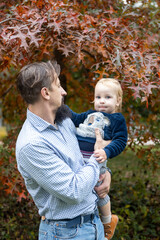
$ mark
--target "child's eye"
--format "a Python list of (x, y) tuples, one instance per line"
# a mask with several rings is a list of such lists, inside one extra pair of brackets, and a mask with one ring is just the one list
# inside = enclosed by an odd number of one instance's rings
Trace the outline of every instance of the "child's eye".
[(110, 96), (106, 96), (106, 99), (112, 98)]
[(96, 96), (96, 99), (100, 99), (100, 96)]

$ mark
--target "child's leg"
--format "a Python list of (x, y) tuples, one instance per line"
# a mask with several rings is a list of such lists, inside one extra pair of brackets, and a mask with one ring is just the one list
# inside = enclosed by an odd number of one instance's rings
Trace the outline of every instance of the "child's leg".
[(107, 198), (102, 199), (101, 198), (98, 202), (99, 209), (101, 214), (101, 219), (103, 223), (104, 228), (104, 232), (105, 236), (109, 240), (113, 237), (118, 221), (118, 216), (116, 215), (111, 214), (111, 204), (109, 198), (109, 196), (105, 197)]
[(111, 205), (109, 200), (108, 203), (103, 206), (100, 206), (99, 208), (101, 215), (101, 219), (103, 223), (110, 223), (111, 221)]

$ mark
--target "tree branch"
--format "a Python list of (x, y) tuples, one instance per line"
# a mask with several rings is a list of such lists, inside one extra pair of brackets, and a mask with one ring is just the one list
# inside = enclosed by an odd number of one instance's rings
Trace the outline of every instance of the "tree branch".
[(81, 51), (87, 54), (95, 60), (96, 60), (95, 56), (91, 54), (91, 53), (84, 49), (81, 50)]
[(5, 97), (10, 90), (12, 89), (13, 85), (11, 85), (2, 95), (1, 97), (0, 95), (0, 99)]
[(22, 21), (18, 19), (14, 18), (9, 18), (7, 19), (6, 19), (0, 22), (0, 24), (1, 24), (8, 21), (13, 20), (14, 20), (18, 21), (22, 23)]
[(107, 37), (113, 40), (119, 42), (117, 43), (123, 44), (121, 42), (114, 38), (109, 35), (105, 34), (103, 38), (106, 37)]

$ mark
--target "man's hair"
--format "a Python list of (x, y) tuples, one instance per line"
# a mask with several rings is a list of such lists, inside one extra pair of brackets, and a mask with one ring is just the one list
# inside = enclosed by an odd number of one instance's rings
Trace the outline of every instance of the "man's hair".
[(56, 61), (49, 61), (47, 62), (37, 62), (24, 66), (19, 73), (17, 79), (17, 87), (24, 100), (25, 100), (27, 104), (33, 104), (39, 99), (41, 90), (44, 87), (51, 89), (51, 85), (52, 83), (55, 79), (55, 72), (59, 77), (60, 71), (60, 67), (57, 63)]
[(115, 90), (117, 96), (117, 100), (120, 96), (121, 99), (120, 104), (116, 109), (116, 112), (121, 112), (122, 108), (122, 104), (123, 92), (120, 84), (118, 80), (111, 78), (103, 78), (99, 80), (96, 84), (96, 85), (101, 83), (102, 84), (105, 86), (112, 88)]

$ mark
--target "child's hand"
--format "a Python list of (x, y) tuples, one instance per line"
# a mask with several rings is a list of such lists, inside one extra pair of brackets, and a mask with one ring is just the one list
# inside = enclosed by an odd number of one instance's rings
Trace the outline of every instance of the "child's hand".
[(94, 150), (101, 149), (105, 148), (105, 147), (111, 143), (111, 140), (103, 140), (103, 139), (100, 132), (98, 128), (95, 129), (96, 141), (94, 146)]
[(99, 163), (103, 163), (106, 159), (107, 161), (107, 156), (104, 150), (102, 149), (98, 149), (94, 151), (94, 156)]

